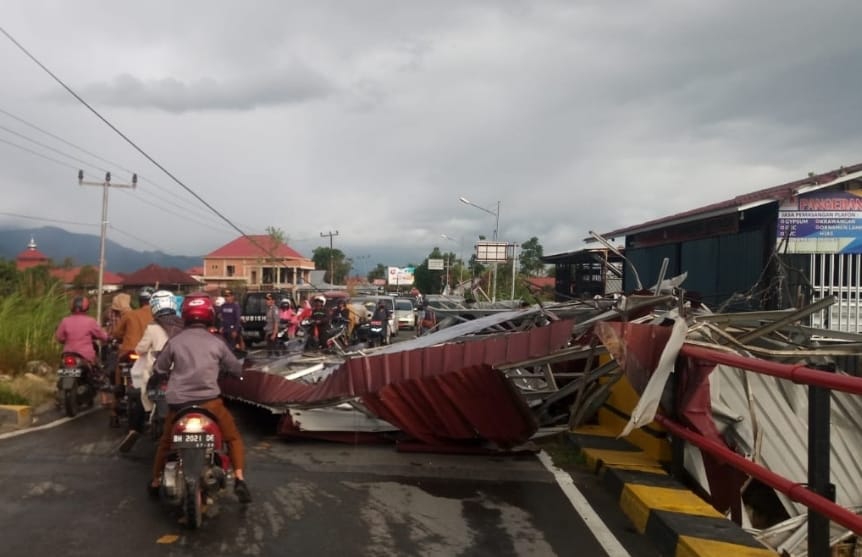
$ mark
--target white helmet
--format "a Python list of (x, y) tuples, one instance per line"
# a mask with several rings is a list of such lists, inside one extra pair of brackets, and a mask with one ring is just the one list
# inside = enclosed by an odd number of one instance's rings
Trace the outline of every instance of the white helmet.
[(160, 290), (155, 292), (150, 296), (149, 303), (152, 314), (156, 317), (172, 314), (176, 316), (178, 307), (176, 298), (173, 293), (167, 290)]
[(324, 304), (326, 303), (326, 299), (325, 296), (321, 295), (316, 295), (318, 296), (314, 296), (313, 301), (319, 301)]
[(214, 306), (218, 308), (219, 307), (220, 307), (224, 304), (226, 300), (223, 296), (219, 296), (215, 298), (214, 302)]

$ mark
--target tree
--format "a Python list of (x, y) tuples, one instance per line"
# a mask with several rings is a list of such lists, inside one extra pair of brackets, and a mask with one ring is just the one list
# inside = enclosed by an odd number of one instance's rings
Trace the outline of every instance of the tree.
[(17, 269), (15, 262), (0, 259), (0, 298), (10, 294), (16, 290), (19, 279), (19, 272)]
[(368, 281), (372, 282), (376, 279), (385, 279), (387, 276), (387, 267), (381, 263), (377, 263), (376, 267), (369, 272), (367, 276)]
[(73, 278), (73, 285), (77, 290), (83, 290), (91, 288), (96, 288), (98, 285), (98, 270), (92, 266), (87, 265), (82, 267), (77, 275)]
[[(344, 253), (340, 249), (321, 246), (314, 249), (312, 257), (316, 269), (326, 271), (324, 280), (331, 284), (343, 284), (346, 278), (352, 270), (352, 265), (350, 260), (346, 258)], [(330, 277), (330, 265), (333, 270), (334, 277)]]
[(520, 268), (521, 272), (529, 276), (540, 276), (544, 274), (545, 269), (545, 265), (541, 260), (543, 253), (543, 247), (539, 242), (537, 237), (533, 236), (527, 241), (521, 244), (520, 261)]
[(280, 246), (284, 245), (288, 242), (288, 238), (283, 230), (279, 228), (271, 226), (268, 226), (265, 231), (272, 241), (276, 249)]

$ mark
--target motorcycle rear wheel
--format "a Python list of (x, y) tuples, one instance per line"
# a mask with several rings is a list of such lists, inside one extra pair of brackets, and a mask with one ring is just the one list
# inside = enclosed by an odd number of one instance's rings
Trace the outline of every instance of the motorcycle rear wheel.
[(76, 416), (79, 410), (79, 403), (76, 390), (74, 387), (71, 389), (64, 389), (63, 393), (64, 407), (65, 412), (68, 417), (72, 417)]
[(203, 504), (201, 488), (198, 480), (187, 480), (186, 485), (184, 507), (184, 512), (186, 520), (186, 525), (191, 529), (196, 529), (200, 527), (202, 522), (202, 508)]

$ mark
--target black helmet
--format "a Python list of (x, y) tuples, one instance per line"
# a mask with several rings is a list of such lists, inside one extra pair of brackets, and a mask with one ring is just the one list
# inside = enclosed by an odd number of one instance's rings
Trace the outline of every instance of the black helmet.
[(89, 298), (81, 296), (77, 296), (73, 298), (71, 305), (71, 313), (86, 313), (89, 308)]

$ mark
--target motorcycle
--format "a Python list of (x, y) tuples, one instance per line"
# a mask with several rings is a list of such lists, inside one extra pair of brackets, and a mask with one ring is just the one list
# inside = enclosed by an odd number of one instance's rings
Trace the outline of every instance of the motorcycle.
[(157, 375), (152, 375), (147, 384), (147, 396), (152, 403), (153, 407), (150, 413), (149, 420), (150, 428), (150, 437), (154, 442), (158, 442), (164, 430), (165, 421), (168, 411), (168, 404), (166, 399), (167, 385), (167, 378)]
[(162, 472), (160, 492), (162, 499), (173, 506), (181, 506), (187, 527), (195, 529), (201, 526), (204, 504), (219, 491), (225, 488), (228, 481), (233, 475), (231, 462), (225, 449), (221, 430), (214, 415), (199, 406), (190, 405), (178, 411), (171, 427), (171, 446), (167, 462)]
[[(346, 320), (342, 319), (334, 319), (326, 323), (308, 319), (304, 319), (297, 330), (296, 337), (302, 345), (303, 349), (318, 350), (327, 350), (339, 352), (343, 353), (347, 326)], [(288, 343), (288, 351), (290, 351), (290, 346)]]
[(64, 352), (61, 356), (61, 364), (57, 371), (58, 376), (57, 387), (57, 398), (58, 405), (62, 406), (67, 416), (74, 417), (82, 406), (92, 407), (95, 396), (104, 382), (104, 378), (100, 370), (80, 355), (72, 352)]
[(131, 370), (139, 356), (136, 352), (132, 351), (120, 358), (118, 362), (118, 366), (120, 373), (120, 381), (118, 385), (115, 385), (114, 394), (116, 401), (116, 410), (117, 418), (112, 420), (111, 425), (115, 426), (119, 425), (119, 419), (124, 418), (127, 422), (130, 412), (140, 411), (143, 412), (142, 405), (140, 398), (140, 391), (134, 387), (131, 376)]

